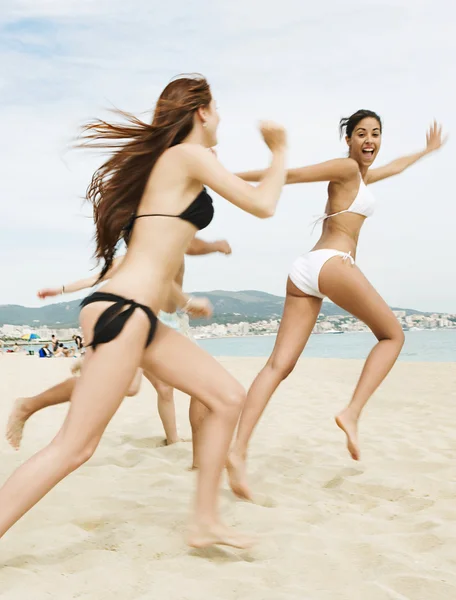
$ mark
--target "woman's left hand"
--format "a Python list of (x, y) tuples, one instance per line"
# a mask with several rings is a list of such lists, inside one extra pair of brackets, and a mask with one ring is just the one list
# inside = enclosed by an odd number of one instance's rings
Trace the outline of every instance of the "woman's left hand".
[(434, 120), (427, 133), (426, 138), (426, 152), (429, 153), (437, 150), (443, 146), (446, 141), (448, 136), (442, 137), (442, 126)]

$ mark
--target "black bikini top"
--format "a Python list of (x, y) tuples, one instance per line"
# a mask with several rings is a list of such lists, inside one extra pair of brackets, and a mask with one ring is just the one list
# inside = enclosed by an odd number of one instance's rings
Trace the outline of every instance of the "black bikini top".
[(158, 213), (135, 215), (131, 218), (128, 224), (125, 228), (125, 241), (129, 240), (134, 223), (134, 220), (145, 217), (156, 217), (154, 216), (179, 218), (189, 222), (199, 230), (206, 228), (212, 221), (214, 214), (213, 202), (211, 196), (207, 193), (206, 188), (202, 190), (191, 204), (181, 213), (177, 215), (174, 215)]

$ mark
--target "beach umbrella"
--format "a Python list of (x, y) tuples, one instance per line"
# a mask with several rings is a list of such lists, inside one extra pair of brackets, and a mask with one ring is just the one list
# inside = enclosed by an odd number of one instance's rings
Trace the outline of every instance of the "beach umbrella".
[(29, 334), (25, 334), (20, 338), (28, 341), (40, 339), (40, 337), (38, 334), (34, 333), (27, 333)]

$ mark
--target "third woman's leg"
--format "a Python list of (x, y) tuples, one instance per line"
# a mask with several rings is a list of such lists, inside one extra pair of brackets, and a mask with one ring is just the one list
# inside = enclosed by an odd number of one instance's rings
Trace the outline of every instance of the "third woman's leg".
[(372, 331), (378, 340), (367, 359), (350, 403), (336, 418), (337, 425), (347, 434), (348, 449), (351, 455), (355, 460), (359, 460), (358, 434), (357, 425), (362, 410), (370, 397), (392, 368), (402, 348), (404, 340), (404, 334), (400, 325), (391, 310), (358, 268), (339, 258), (333, 258), (325, 264), (320, 274), (319, 284), (320, 290), (336, 304), (364, 322)]
[(174, 396), (174, 389), (170, 386), (161, 381), (149, 371), (145, 371), (144, 374), (155, 389), (157, 394), (157, 405), (158, 411), (165, 433), (166, 441), (167, 445), (171, 445), (180, 441), (177, 429)]
[(231, 486), (234, 493), (240, 497), (251, 500), (252, 496), (247, 483), (245, 467), (248, 443), (259, 420), (271, 397), (281, 382), (290, 374), (301, 355), (316, 322), (322, 303), (321, 299), (303, 294), (292, 282), (288, 280), (284, 310), (273, 352), (265, 366), (256, 377), (249, 390), (244, 408), (242, 412), (235, 443), (230, 454), (228, 465), (228, 472)]
[(205, 405), (193, 396), (190, 400), (189, 413), (189, 417), (192, 433), (192, 438), (193, 460), (192, 469), (197, 469), (199, 465), (199, 454), (201, 451), (201, 430), (205, 418), (209, 412)]
[(144, 355), (143, 367), (161, 380), (191, 396), (196, 396), (208, 409), (208, 415), (204, 420), (200, 431), (201, 447), (199, 458), (198, 480), (195, 510), (189, 538), (190, 545), (200, 547), (216, 544), (224, 544), (240, 547), (247, 547), (251, 542), (243, 536), (231, 531), (220, 523), (218, 512), (218, 500), (221, 475), (226, 463), (228, 451), (236, 424), (245, 398), (245, 392), (240, 384), (211, 356), (182, 335), (158, 322), (155, 339)]
[[(18, 449), (22, 440), (23, 431), (26, 421), (35, 413), (45, 408), (68, 402), (70, 399), (77, 381), (77, 377), (72, 377), (32, 397), (17, 398), (7, 423), (6, 438), (13, 448)], [(142, 370), (138, 369), (130, 385), (126, 395), (133, 396), (139, 392), (142, 374)], [(82, 369), (79, 365), (74, 371), (78, 372)]]
[(44, 408), (67, 402), (70, 398), (76, 383), (76, 377), (72, 377), (46, 390), (35, 396), (29, 397), (18, 398), (15, 402), (7, 424), (6, 436), (8, 441), (15, 449), (19, 448), (22, 439), (23, 429), (27, 420), (36, 412)]

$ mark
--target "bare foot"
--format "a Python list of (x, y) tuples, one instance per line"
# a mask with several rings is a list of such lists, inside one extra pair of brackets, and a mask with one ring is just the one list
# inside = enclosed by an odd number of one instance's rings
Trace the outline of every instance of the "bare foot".
[(180, 438), (175, 438), (177, 439), (165, 439), (164, 444), (167, 446), (173, 445), (182, 441)]
[(191, 441), (190, 439), (184, 438), (173, 438), (171, 439), (165, 439), (165, 445), (169, 446), (178, 443), (182, 443)]
[(231, 452), (228, 457), (226, 466), (227, 468), (229, 483), (234, 494), (241, 499), (249, 501), (253, 501), (253, 498), (247, 482), (246, 467), (245, 460), (241, 457), (232, 452)]
[(245, 535), (236, 532), (223, 525), (217, 523), (212, 525), (196, 525), (192, 526), (187, 537), (187, 541), (188, 545), (194, 548), (205, 548), (217, 545), (222, 545), (242, 549), (247, 549), (254, 545), (255, 541), (254, 539)]
[(29, 416), (28, 412), (25, 410), (24, 405), (27, 399), (19, 398), (15, 402), (7, 424), (6, 435), (7, 440), (14, 449), (18, 450), (22, 441), (23, 429)]
[(358, 461), (360, 458), (360, 453), (358, 441), (358, 420), (350, 415), (349, 409), (344, 409), (335, 419), (337, 425), (347, 435), (347, 447), (352, 458)]

